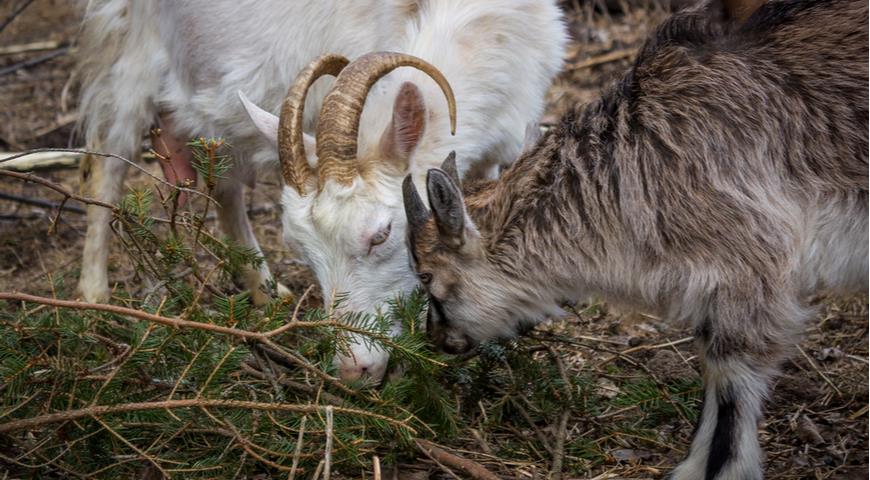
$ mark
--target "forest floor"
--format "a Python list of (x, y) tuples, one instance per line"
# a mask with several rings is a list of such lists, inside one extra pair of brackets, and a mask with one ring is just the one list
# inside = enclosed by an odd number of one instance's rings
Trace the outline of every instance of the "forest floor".
[[(447, 445), (507, 478), (541, 478), (547, 475), (552, 440), (561, 435), (565, 443), (565, 478), (660, 478), (686, 454), (700, 402), (699, 364), (689, 332), (642, 313), (620, 313), (604, 305), (591, 305), (539, 327), (522, 345), (543, 362), (555, 351), (564, 363), (565, 374), (588, 380), (591, 405), (583, 411), (570, 412), (562, 430), (555, 418), (532, 418), (497, 427), (480, 419), (475, 428), (469, 424)], [(865, 479), (868, 475), (868, 310), (866, 298), (820, 300), (819, 315), (807, 326), (805, 336), (783, 368), (758, 430), (766, 453), (766, 476), (772, 479)], [(18, 152), (33, 148), (79, 146), (73, 132), (76, 115), (76, 93), (69, 80), (73, 65), (74, 42), (81, 16), (76, 3), (63, 0), (37, 0), (0, 32), (0, 152)], [(70, 292), (77, 277), (86, 223), (80, 210), (66, 211), (57, 218), (55, 210), (0, 198), (0, 291), (19, 291), (50, 296), (59, 288)], [(656, 5), (594, 14), (584, 2), (564, 2), (572, 40), (564, 69), (550, 90), (544, 124), (555, 122), (569, 106), (592, 100), (600, 89), (624, 72), (649, 30), (666, 14)], [(281, 243), (277, 182), (266, 180), (248, 194), (251, 217), (266, 258), (279, 280), (300, 295), (315, 279)], [(58, 204), (62, 197), (36, 184), (0, 176), (0, 194)], [(120, 247), (112, 248), (110, 278), (117, 288), (132, 293), (144, 288)], [(399, 468), (417, 474), (406, 478), (451, 478), (424, 456)], [(76, 169), (41, 170), (36, 174), (78, 192), (79, 178)], [(146, 186), (153, 182), (142, 173), (131, 169), (127, 185)], [(25, 1), (8, 1), (0, 5), (0, 23)], [(9, 54), (6, 48), (48, 41), (38, 50)], [(144, 169), (159, 176), (158, 164), (145, 162)], [(82, 209), (82, 205), (69, 201), (66, 206)], [(217, 231), (214, 220), (206, 228)]]

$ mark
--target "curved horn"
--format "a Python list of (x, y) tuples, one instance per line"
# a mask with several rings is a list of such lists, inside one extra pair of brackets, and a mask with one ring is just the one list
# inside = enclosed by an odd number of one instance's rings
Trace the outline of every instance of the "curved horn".
[(303, 132), (303, 113), (305, 100), (308, 90), (313, 83), (323, 75), (337, 76), (349, 62), (345, 57), (338, 55), (324, 55), (310, 63), (303, 71), (299, 73), (294, 83), (290, 88), (283, 102), (280, 114), (278, 130), (278, 148), (283, 177), (286, 183), (296, 189), (300, 195), (304, 195), (306, 182), (314, 172), (308, 162), (304, 147)]
[(359, 125), (362, 111), (368, 92), (377, 80), (399, 67), (413, 67), (425, 73), (437, 83), (447, 100), (450, 120), (451, 134), (455, 134), (456, 126), (456, 102), (451, 88), (447, 80), (437, 68), (422, 59), (406, 54), (391, 52), (374, 52), (362, 56), (355, 60), (342, 71), (324, 101), (317, 129), (318, 175), (319, 188), (322, 188), (327, 178), (332, 178), (344, 185), (349, 185), (358, 174), (358, 166), (356, 162)]

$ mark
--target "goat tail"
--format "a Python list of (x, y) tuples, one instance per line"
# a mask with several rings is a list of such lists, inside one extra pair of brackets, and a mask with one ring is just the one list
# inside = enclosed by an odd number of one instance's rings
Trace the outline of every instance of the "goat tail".
[(158, 2), (135, 0), (89, 0), (79, 38), (79, 50), (75, 78), (81, 88), (77, 132), (84, 136), (87, 147), (134, 158), (139, 151), (142, 137), (156, 115), (155, 98), (167, 70), (167, 55), (158, 30)]

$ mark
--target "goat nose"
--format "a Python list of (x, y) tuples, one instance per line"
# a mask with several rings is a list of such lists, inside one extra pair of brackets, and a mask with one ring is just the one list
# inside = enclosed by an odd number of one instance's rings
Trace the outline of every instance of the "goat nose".
[(351, 361), (341, 365), (338, 369), (338, 376), (344, 382), (351, 382), (355, 380), (361, 380), (379, 382), (384, 372), (373, 362), (357, 362)]
[(353, 363), (349, 365), (342, 365), (339, 369), (339, 376), (342, 381), (347, 382), (354, 381), (364, 377), (368, 376), (372, 365)]

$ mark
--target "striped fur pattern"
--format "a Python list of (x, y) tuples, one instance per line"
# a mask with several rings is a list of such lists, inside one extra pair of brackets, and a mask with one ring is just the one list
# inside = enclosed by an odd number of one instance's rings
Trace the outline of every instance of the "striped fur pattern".
[(591, 103), (573, 110), (496, 181), (467, 185), (463, 194), (450, 174), (437, 169), (429, 171), (426, 190), (432, 213), (425, 208), (412, 185), (406, 184), (405, 203), (410, 225), (411, 262), (430, 295), (429, 326), (432, 338), (445, 352), (466, 352), (485, 339), (513, 336), (559, 309), (560, 302), (591, 297), (640, 308), (694, 329), (702, 360), (705, 388), (704, 409), (688, 456), (671, 475), (675, 479), (762, 479), (762, 458), (756, 428), (776, 365), (788, 354), (813, 311), (803, 300), (817, 291), (866, 291), (868, 284), (868, 5), (862, 0), (771, 0), (742, 23), (730, 19), (716, 0), (672, 16), (649, 38), (632, 68)]

